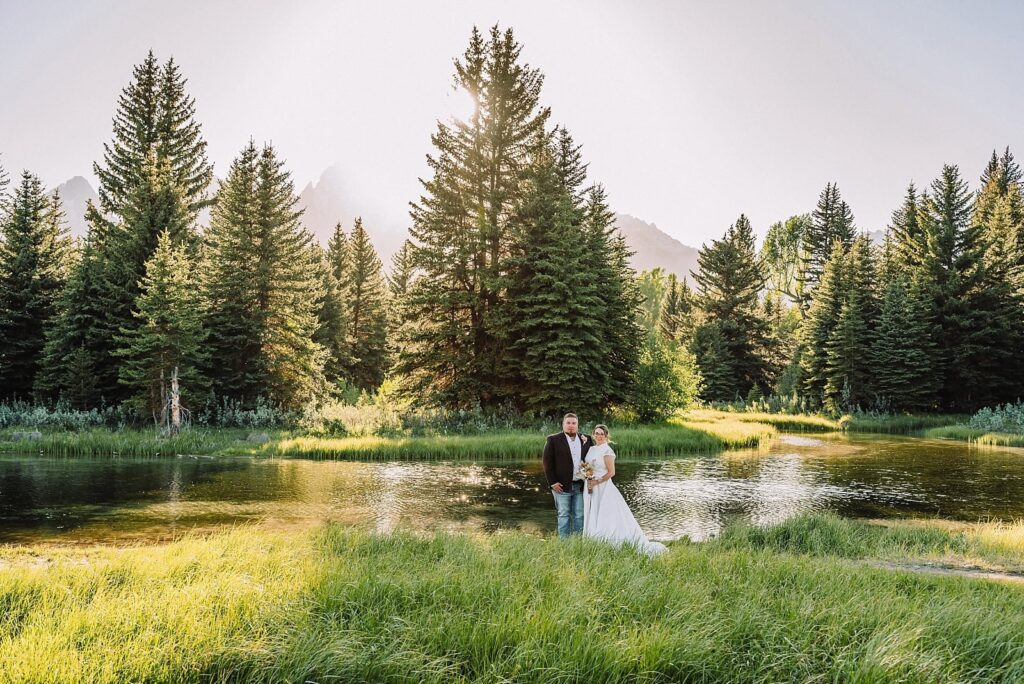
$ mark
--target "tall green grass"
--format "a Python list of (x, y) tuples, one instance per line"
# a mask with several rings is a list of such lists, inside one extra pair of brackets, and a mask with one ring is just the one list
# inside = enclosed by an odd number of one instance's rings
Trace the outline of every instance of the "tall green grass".
[[(45, 433), (39, 441), (8, 442), (11, 431), (0, 432), (0, 451), (65, 456), (171, 456), (179, 454), (215, 455), (253, 455), (287, 457), (377, 460), (472, 459), (524, 459), (540, 457), (546, 432), (535, 430), (509, 430), (480, 435), (444, 435), (397, 437), (325, 437), (278, 432), (269, 432), (270, 441), (263, 444), (246, 443), (247, 431), (226, 429), (198, 428), (167, 438), (152, 430), (115, 430), (95, 429), (78, 432)], [(665, 425), (613, 428), (613, 437), (624, 457), (651, 456), (692, 453), (709, 453), (725, 449), (756, 446), (775, 433), (770, 426), (731, 420), (705, 422), (674, 419)]]
[[(407, 437), (402, 438), (366, 437), (331, 438), (298, 436), (282, 439), (272, 446), (270, 452), (284, 457), (360, 459), (364, 460), (431, 459), (526, 459), (539, 457), (543, 448), (545, 432), (510, 431), (486, 435)], [(675, 422), (661, 426), (612, 428), (612, 437), (623, 457), (652, 456), (691, 453), (709, 453), (725, 449), (756, 446), (774, 432), (765, 426), (754, 427), (736, 422), (713, 424)]]
[(245, 530), (158, 547), (89, 551), (44, 548), (0, 553), (7, 566), (0, 575), (0, 682), (240, 681), (253, 682), (550, 682), (554, 681), (659, 682), (869, 681), (874, 682), (1015, 682), (1024, 678), (1024, 592), (1019, 587), (969, 579), (925, 576), (868, 567), (815, 551), (810, 539), (863, 533), (790, 528), (788, 532), (756, 539), (748, 529), (704, 545), (676, 543), (665, 556), (653, 559), (584, 539), (563, 542), (513, 533), (488, 537), (396, 534), (380, 536), (330, 527), (314, 533), (287, 535)]
[(1024, 447), (1024, 435), (1018, 434), (991, 432), (984, 429), (973, 428), (966, 425), (959, 424), (943, 427), (933, 428), (925, 432), (926, 437), (938, 439), (949, 439), (962, 441), (983, 446), (997, 446)]
[(939, 521), (891, 521), (873, 524), (844, 518), (828, 512), (801, 516), (774, 526), (765, 527), (746, 524), (735, 524), (728, 528), (710, 544), (726, 550), (756, 550), (853, 559), (878, 559), (896, 562), (917, 562), (958, 567), (967, 566), (1014, 572), (1024, 572), (1024, 522), (946, 523)]
[(174, 436), (164, 437), (156, 430), (137, 430), (131, 429), (113, 430), (95, 428), (82, 431), (44, 432), (42, 438), (34, 441), (11, 442), (12, 430), (0, 431), (0, 452), (74, 457), (79, 456), (174, 456), (180, 454), (210, 455), (215, 454), (258, 454), (269, 445), (244, 442), (248, 432), (240, 430), (199, 428), (186, 430)]

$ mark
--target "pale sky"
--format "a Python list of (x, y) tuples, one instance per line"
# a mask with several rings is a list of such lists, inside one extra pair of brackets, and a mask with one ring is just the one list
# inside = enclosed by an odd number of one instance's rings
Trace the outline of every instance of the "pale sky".
[(1024, 41), (1019, 40), (1024, 12), (1011, 3), (916, 1), (801, 2), (409, 1), (290, 0), (286, 2), (0, 0), (0, 161), (11, 176), (29, 167), (51, 187), (79, 174), (94, 180), (90, 168), (109, 139), (117, 95), (150, 47), (162, 61), (172, 54), (187, 77), (218, 177), (249, 138), (273, 141), (294, 175), (298, 190), (336, 163), (360, 203), (398, 224), (406, 224), (407, 202), (417, 198), (435, 118), (451, 115), (457, 99), (450, 96), (453, 58), (463, 52), (472, 26), (512, 26), (524, 47), (523, 57), (546, 74), (542, 100), (583, 145), (593, 179), (605, 183), (615, 210), (636, 215), (692, 246), (718, 235), (744, 211), (761, 235), (771, 222), (811, 209), (825, 183), (836, 180), (863, 230), (883, 228), (910, 180), (925, 186), (946, 162), (957, 163), (974, 186), (991, 149), (1009, 145), (1024, 160)]

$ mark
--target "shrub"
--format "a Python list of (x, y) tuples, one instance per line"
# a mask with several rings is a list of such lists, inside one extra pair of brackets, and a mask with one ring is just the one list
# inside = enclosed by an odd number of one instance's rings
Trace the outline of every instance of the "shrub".
[(1024, 434), (1024, 402), (1019, 401), (1014, 404), (1007, 404), (990, 408), (983, 408), (973, 415), (969, 424), (972, 429), (1015, 434)]

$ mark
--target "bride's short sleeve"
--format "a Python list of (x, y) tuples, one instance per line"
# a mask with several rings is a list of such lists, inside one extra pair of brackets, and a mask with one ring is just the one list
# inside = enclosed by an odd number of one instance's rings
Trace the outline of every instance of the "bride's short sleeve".
[(606, 456), (610, 456), (614, 462), (616, 456), (615, 452), (609, 447), (607, 451)]

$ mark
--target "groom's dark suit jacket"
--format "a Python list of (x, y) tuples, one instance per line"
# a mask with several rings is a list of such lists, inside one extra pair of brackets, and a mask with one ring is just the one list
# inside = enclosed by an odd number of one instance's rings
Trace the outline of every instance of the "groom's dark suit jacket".
[[(549, 484), (561, 483), (564, 491), (571, 491), (574, 470), (570, 448), (564, 432), (560, 432), (547, 437), (542, 458), (545, 474)], [(581, 440), (581, 463), (586, 456), (592, 441), (589, 435), (578, 433), (576, 438)]]

